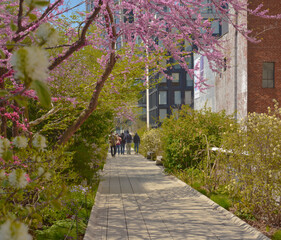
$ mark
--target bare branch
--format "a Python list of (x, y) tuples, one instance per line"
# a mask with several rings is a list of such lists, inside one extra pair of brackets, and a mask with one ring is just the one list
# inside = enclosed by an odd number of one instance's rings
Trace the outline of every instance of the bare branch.
[(266, 32), (272, 30), (278, 29), (281, 28), (281, 25), (279, 25), (276, 23), (275, 25), (271, 24), (273, 25), (269, 25), (267, 28), (263, 28), (265, 29), (259, 32), (255, 35), (255, 38), (260, 35), (261, 35)]
[[(58, 143), (60, 145), (62, 145), (66, 143), (79, 128), (81, 126), (97, 107), (98, 103), (99, 96), (102, 90), (106, 80), (107, 80), (113, 69), (117, 61), (117, 58), (115, 54), (115, 50), (116, 36), (117, 36), (112, 12), (108, 5), (107, 4), (106, 8), (109, 18), (107, 18), (108, 28), (112, 27), (111, 28), (112, 34), (111, 40), (112, 38), (111, 51), (110, 56), (105, 69), (101, 77), (97, 83), (88, 107), (84, 110), (74, 122), (63, 134)], [(84, 37), (86, 33), (87, 32), (84, 32)], [(85, 26), (89, 23), (87, 22)], [(83, 30), (82, 32), (82, 37), (83, 35)]]
[(23, 8), (23, 1), (25, 0), (20, 0), (19, 5), (18, 19), (17, 26), (18, 26), (17, 33), (21, 31), (22, 27), (22, 22)]
[(45, 114), (39, 118), (33, 121), (29, 122), (29, 126), (32, 127), (39, 124), (43, 121), (47, 119), (50, 116), (56, 113), (60, 110), (61, 110), (61, 108), (55, 107), (53, 108)]
[(102, 1), (103, 0), (100, 0), (98, 5), (93, 12), (88, 18), (82, 30), (82, 32), (80, 38), (74, 43), (72, 45), (64, 55), (62, 56), (57, 57), (54, 61), (49, 67), (49, 70), (53, 70), (55, 68), (63, 61), (73, 54), (76, 51), (82, 47), (85, 43), (86, 38), (86, 34), (89, 28), (92, 23), (96, 18), (101, 9)]
[(26, 87), (20, 91), (16, 93), (12, 94), (6, 96), (0, 100), (0, 103), (2, 103), (8, 100), (9, 100), (9, 99), (22, 94), (29, 88)]
[(60, 45), (52, 47), (45, 47), (44, 49), (48, 50), (51, 49), (55, 49), (65, 47), (69, 47), (73, 45), (67, 44), (62, 44), (64, 45)]
[[(24, 27), (21, 27), (21, 29), (18, 29), (17, 34), (19, 34), (15, 37), (13, 39), (14, 42), (17, 42), (25, 38), (30, 32), (27, 33), (23, 35), (19, 35), (20, 32), (23, 32), (28, 29), (34, 26), (39, 23), (48, 15), (59, 5), (62, 0), (57, 0), (56, 2), (48, 6), (44, 12), (40, 17), (40, 18), (35, 21)], [(34, 28), (33, 31), (35, 30)], [(22, 1), (24, 0), (20, 0)]]

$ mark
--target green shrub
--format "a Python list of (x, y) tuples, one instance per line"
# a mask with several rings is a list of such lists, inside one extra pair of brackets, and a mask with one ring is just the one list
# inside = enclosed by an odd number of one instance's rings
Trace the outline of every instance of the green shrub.
[(226, 134), (224, 139), (223, 148), (227, 149), (230, 153), (228, 159), (222, 156), (220, 159), (221, 164), (224, 164), (225, 171), (224, 171), (227, 182), (227, 188), (232, 197), (241, 200), (236, 205), (238, 211), (249, 214), (253, 214), (255, 218), (265, 221), (269, 224), (276, 224), (281, 225), (281, 209), (280, 205), (281, 187), (280, 169), (281, 161), (281, 121), (280, 116), (281, 110), (276, 102), (273, 112), (270, 108), (267, 114), (259, 114), (253, 113), (248, 115), (247, 119), (241, 122), (241, 127), (231, 133)]
[(112, 123), (113, 116), (110, 111), (104, 112), (98, 110), (93, 112), (91, 116), (87, 119), (75, 135), (73, 144), (69, 150), (74, 153), (71, 169), (73, 169), (80, 177), (76, 179), (76, 183), (81, 183), (85, 178), (89, 184), (95, 180), (96, 174), (99, 169), (103, 168), (104, 163), (107, 155), (108, 148), (107, 137), (113, 127), (113, 121)]
[(281, 240), (281, 230), (279, 230), (275, 232), (272, 237), (272, 240)]
[(163, 144), (165, 155), (165, 167), (169, 169), (184, 169), (192, 167), (198, 167), (201, 162), (208, 156), (208, 150), (214, 146), (219, 147), (221, 143), (222, 134), (228, 130), (230, 124), (234, 123), (232, 116), (227, 116), (224, 112), (214, 113), (209, 109), (205, 108), (199, 111), (193, 110), (187, 106), (183, 106), (179, 112), (179, 116), (174, 115), (165, 119), (162, 125), (163, 131)]
[[(36, 230), (36, 239), (65, 239), (65, 236), (72, 237), (76, 240), (77, 230), (80, 237), (84, 234), (93, 204), (94, 204), (94, 197), (97, 191), (98, 183), (91, 187), (84, 187), (81, 185), (72, 186), (62, 198), (60, 202), (60, 206), (57, 208), (49, 207), (44, 209), (41, 214), (44, 222), (43, 230)], [(78, 229), (76, 228), (78, 223)]]
[[(39, 240), (61, 240), (66, 238), (66, 236), (68, 237), (72, 237), (72, 239), (77, 239), (76, 226), (76, 224), (75, 219), (67, 219), (65, 220), (61, 220), (57, 221), (50, 227), (43, 230), (38, 230), (37, 233), (36, 239)], [(83, 222), (82, 221), (78, 221), (78, 234), (80, 235), (84, 233), (87, 225)]]
[(140, 153), (146, 157), (147, 156), (147, 152), (153, 152), (155, 153), (154, 156), (162, 154), (161, 153), (162, 148), (161, 137), (161, 129), (151, 129), (148, 131), (144, 132), (141, 138)]

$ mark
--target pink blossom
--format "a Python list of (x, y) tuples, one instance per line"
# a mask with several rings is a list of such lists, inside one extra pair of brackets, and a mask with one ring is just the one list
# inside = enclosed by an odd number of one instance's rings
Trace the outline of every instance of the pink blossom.
[(29, 174), (25, 174), (26, 179), (28, 183), (32, 182), (32, 181), (29, 176)]

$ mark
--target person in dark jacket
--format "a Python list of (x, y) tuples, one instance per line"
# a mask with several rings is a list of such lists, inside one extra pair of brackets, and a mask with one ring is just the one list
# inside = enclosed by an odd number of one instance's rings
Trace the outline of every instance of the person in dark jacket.
[(110, 144), (111, 152), (112, 157), (115, 157), (116, 153), (116, 146), (117, 138), (113, 131), (112, 130), (110, 137), (109, 135), (109, 140)]
[(125, 134), (126, 146), (126, 150), (128, 155), (132, 154), (131, 153), (131, 149), (132, 137), (130, 133), (129, 132), (128, 130), (126, 136)]
[(120, 138), (121, 136), (121, 154), (123, 154), (124, 156), (125, 151), (125, 147), (126, 141), (124, 133), (121, 133)]
[(134, 144), (134, 150), (137, 155), (139, 150), (140, 139), (139, 135), (136, 133), (134, 136), (133, 140)]

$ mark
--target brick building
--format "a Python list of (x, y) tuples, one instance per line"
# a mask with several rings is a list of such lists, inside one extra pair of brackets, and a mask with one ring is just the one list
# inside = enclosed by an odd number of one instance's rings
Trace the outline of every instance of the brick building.
[[(253, 30), (253, 36), (257, 35), (262, 41), (258, 43), (253, 43), (248, 41), (230, 25), (227, 32), (225, 32), (221, 38), (224, 43), (225, 50), (224, 53), (228, 68), (222, 69), (220, 73), (210, 74), (205, 64), (204, 68), (205, 72), (204, 75), (214, 85), (214, 89), (206, 91), (206, 93), (198, 93), (194, 100), (194, 109), (200, 109), (205, 101), (212, 102), (211, 106), (214, 111), (226, 110), (229, 115), (237, 111), (237, 118), (245, 117), (248, 112), (267, 112), (267, 107), (273, 105), (272, 99), (275, 99), (281, 102), (281, 47), (280, 43), (281, 35), (281, 20), (260, 18), (248, 14), (247, 16), (237, 15), (237, 19), (233, 19), (238, 23), (242, 23), (247, 24), (248, 28)], [(281, 13), (281, 5), (279, 0), (269, 0), (264, 3), (265, 9), (269, 9), (269, 14), (276, 14)], [(262, 2), (259, 0), (250, 4), (250, 8), (253, 8)]]
[[(281, 104), (281, 46), (280, 42), (281, 36), (281, 20), (269, 19), (264, 19), (252, 16), (248, 16), (249, 25), (248, 25), (249, 29), (254, 29), (254, 32), (257, 33), (262, 40), (260, 43), (256, 44), (249, 42), (247, 51), (248, 55), (248, 112), (265, 112), (267, 107), (272, 105), (272, 99), (277, 99)], [(264, 1), (265, 9), (269, 9), (270, 14), (281, 14), (281, 5), (279, 0), (268, 0)], [(255, 7), (259, 4), (257, 3), (253, 3), (251, 5)], [(252, 2), (258, 2), (257, 0)]]

